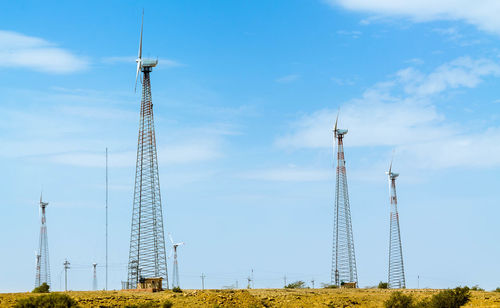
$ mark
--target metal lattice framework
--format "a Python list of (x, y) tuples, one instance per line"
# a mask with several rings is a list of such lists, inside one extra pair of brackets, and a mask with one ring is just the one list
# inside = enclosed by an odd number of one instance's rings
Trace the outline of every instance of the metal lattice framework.
[(338, 150), (337, 155), (336, 182), (336, 194), (334, 214), (334, 224), (333, 241), (332, 262), (331, 283), (339, 286), (345, 283), (353, 283), (356, 287), (358, 282), (356, 264), (353, 235), (350, 210), (346, 170), (346, 166), (344, 157), (343, 140), (345, 134), (347, 134), (347, 130), (337, 129), (337, 123), (336, 121), (334, 132)]
[(93, 264), (93, 279), (92, 290), (96, 291), (98, 287), (97, 280), (97, 273), (96, 266), (97, 268), (97, 263), (93, 263), (92, 266)]
[(400, 175), (392, 172), (392, 163), (387, 174), (389, 179), (390, 191), (390, 230), (389, 253), (388, 288), (406, 288), (403, 260), (401, 238), (400, 233), (399, 216), (397, 206), (396, 183), (396, 178)]
[(177, 255), (177, 246), (174, 245), (173, 249), (174, 251), (173, 270), (173, 276), (172, 287), (180, 287), (179, 273)]
[(40, 229), (39, 248), (36, 254), (36, 270), (35, 287), (37, 287), (46, 282), (49, 286), (51, 285), (50, 272), (48, 241), (46, 219), (46, 208), (48, 205), (48, 203), (42, 201), (42, 196), (40, 196), (41, 223)]
[(128, 288), (136, 288), (140, 278), (163, 277), (165, 285), (168, 289), (168, 280), (161, 199), (155, 134), (150, 79), (150, 73), (154, 65), (140, 65), (143, 76), (143, 82), (137, 156), (132, 222), (128, 270)]

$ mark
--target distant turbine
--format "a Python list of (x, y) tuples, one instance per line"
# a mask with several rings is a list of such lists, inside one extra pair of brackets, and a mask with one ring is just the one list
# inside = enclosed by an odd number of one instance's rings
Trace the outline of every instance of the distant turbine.
[(177, 252), (177, 248), (180, 246), (186, 244), (183, 242), (175, 243), (172, 238), (171, 234), (169, 232), (169, 238), (172, 244), (172, 251), (174, 259), (173, 260), (173, 270), (172, 287), (180, 287), (179, 274), (178, 263)]
[(36, 269), (35, 288), (46, 282), (49, 286), (51, 285), (50, 274), (49, 252), (48, 245), (48, 240), (46, 220), (46, 208), (48, 205), (48, 203), (42, 201), (42, 193), (40, 196), (40, 203), (39, 203), (41, 215), (40, 235), (39, 242), (39, 250), (35, 253), (37, 262)]
[(389, 260), (388, 283), (389, 288), (405, 288), (405, 278), (403, 261), (402, 248), (400, 233), (399, 216), (397, 206), (396, 183), (396, 178), (400, 175), (397, 173), (392, 173), (392, 158), (389, 169), (386, 173), (388, 175), (390, 195), (390, 231), (389, 254)]

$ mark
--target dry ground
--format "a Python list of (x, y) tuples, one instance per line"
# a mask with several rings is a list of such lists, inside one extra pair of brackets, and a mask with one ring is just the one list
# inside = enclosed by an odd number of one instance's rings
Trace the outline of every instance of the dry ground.
[[(289, 307), (383, 307), (383, 302), (391, 295), (392, 290), (368, 289), (300, 289), (291, 290), (281, 289), (256, 289), (252, 290), (185, 290), (181, 293), (175, 293), (168, 291), (153, 293), (145, 293), (118, 291), (78, 291), (66, 292), (72, 297), (83, 307), (120, 307), (145, 303), (154, 303), (159, 304), (167, 300), (171, 301), (174, 307)], [(500, 307), (500, 292), (492, 292), (472, 291), (472, 301), (465, 307)], [(0, 307), (8, 307), (14, 305), (17, 299), (33, 295), (29, 293), (11, 293), (7, 294), (0, 294)], [(413, 290), (409, 289), (402, 292), (412, 294), (417, 298), (427, 298), (440, 290)]]

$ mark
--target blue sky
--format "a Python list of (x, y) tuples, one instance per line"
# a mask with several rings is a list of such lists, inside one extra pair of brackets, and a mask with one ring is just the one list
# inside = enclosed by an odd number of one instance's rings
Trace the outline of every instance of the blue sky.
[(0, 291), (25, 291), (33, 288), (39, 227), (38, 202), (41, 188), (48, 203), (48, 231), (53, 289), (60, 289), (62, 264), (67, 257), (73, 266), (69, 273), (69, 288), (80, 291), (92, 287), (92, 263), (97, 261), (99, 286), (104, 287), (104, 151), (110, 149), (110, 288), (118, 288), (126, 277), (140, 96), (133, 92), (141, 13), (145, 9), (144, 56), (159, 57), (159, 65), (151, 75), (166, 232), (171, 232), (175, 240), (187, 242), (179, 251), (180, 280), (182, 288), (201, 288), (200, 274), (205, 272), (208, 289), (236, 284), (246, 287), (246, 278), (254, 268), (255, 287), (282, 287), (284, 274), (292, 280), (324, 282), (330, 281), (334, 184), (332, 125), (340, 107), (340, 127), (349, 129), (345, 144), (353, 228), (360, 286), (371, 286), (387, 280), (389, 221), (389, 200), (386, 170), (394, 149), (394, 171), (400, 173), (397, 184), (407, 287), (428, 287), (436, 288), (478, 284), (488, 290), (500, 286), (499, 249), (498, 242), (500, 142), (498, 79), (500, 75), (500, 22), (496, 15), (500, 5), (486, 1), (405, 1), (332, 0), (328, 1), (244, 1), (72, 2), (7, 2), (0, 4), (0, 135), (2, 170), (0, 192), (2, 196), (0, 274)]

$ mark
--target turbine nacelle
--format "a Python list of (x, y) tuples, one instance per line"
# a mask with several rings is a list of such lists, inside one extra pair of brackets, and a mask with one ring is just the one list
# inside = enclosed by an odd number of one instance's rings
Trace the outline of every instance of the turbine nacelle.
[(147, 59), (142, 59), (141, 63), (141, 67), (155, 67), (158, 63), (158, 59), (149, 59), (145, 58)]

